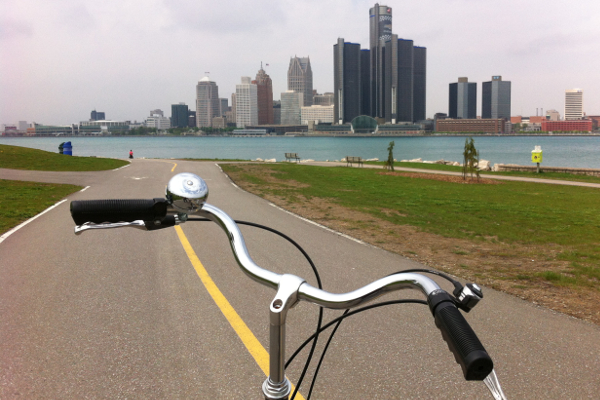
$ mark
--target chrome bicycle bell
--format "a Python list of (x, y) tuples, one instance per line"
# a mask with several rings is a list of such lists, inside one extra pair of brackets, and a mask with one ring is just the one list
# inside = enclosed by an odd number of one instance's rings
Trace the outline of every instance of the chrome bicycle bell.
[(173, 208), (179, 212), (186, 213), (194, 213), (201, 209), (207, 198), (208, 194), (208, 188), (204, 180), (198, 176), (192, 173), (179, 173), (171, 178), (167, 186), (166, 193), (166, 197)]

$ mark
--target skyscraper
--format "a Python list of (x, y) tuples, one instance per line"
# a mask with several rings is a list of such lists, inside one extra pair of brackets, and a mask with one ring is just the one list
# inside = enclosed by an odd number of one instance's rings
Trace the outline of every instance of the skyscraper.
[(427, 59), (426, 54), (427, 50), (425, 47), (415, 46), (413, 50), (413, 95), (413, 122), (421, 121), (426, 119), (426, 79)]
[(397, 35), (392, 34), (390, 39), (385, 43), (384, 60), (385, 69), (384, 82), (384, 114), (386, 121), (390, 121), (396, 123), (401, 121), (406, 122), (413, 122), (413, 63), (414, 59), (413, 44), (413, 40), (398, 39)]
[(215, 82), (211, 81), (209, 77), (204, 77), (198, 82), (197, 87), (196, 110), (196, 126), (200, 128), (205, 127), (212, 127), (212, 119), (215, 117), (220, 116), (220, 102), (218, 94), (218, 87)]
[(565, 103), (564, 116), (565, 120), (575, 120), (583, 118), (583, 93), (581, 89), (573, 89), (565, 91)]
[(334, 46), (334, 121), (341, 124), (352, 121), (356, 117), (360, 115), (361, 109), (361, 50), (359, 44), (344, 42), (344, 38), (338, 38), (338, 42)]
[(458, 83), (451, 83), (449, 86), (449, 112), (448, 114), (449, 118), (460, 119), (471, 119), (476, 118), (476, 107), (477, 87), (477, 83), (469, 83), (466, 77), (458, 78)]
[(312, 105), (313, 88), (312, 71), (309, 57), (299, 58), (295, 56), (291, 58), (288, 73), (288, 90), (290, 90), (303, 93), (304, 102), (304, 106), (308, 106)]
[(236, 84), (236, 124), (238, 128), (244, 128), (247, 126), (254, 126), (258, 124), (258, 110), (257, 89), (257, 85), (252, 83), (250, 77), (241, 77), (241, 84)]
[(188, 127), (189, 121), (189, 110), (188, 106), (184, 103), (181, 103), (172, 105), (171, 126), (173, 128), (184, 128)]
[(304, 101), (304, 94), (301, 92), (297, 92), (292, 90), (288, 90), (288, 91), (281, 93), (281, 125), (300, 125), (301, 121), (301, 108)]
[(258, 125), (269, 124), (274, 124), (273, 100), (272, 81), (269, 75), (263, 70), (261, 62), (261, 68), (258, 72), (255, 80), (257, 87), (258, 121)]
[[(400, 39), (392, 33), (392, 8), (377, 4), (369, 10), (370, 22), (370, 49), (361, 49), (358, 44), (346, 43), (340, 38), (334, 48), (334, 63), (335, 95), (340, 97), (340, 89), (351, 97), (358, 95), (360, 99), (357, 115), (366, 115), (376, 118), (383, 119), (387, 122), (413, 122), (426, 119), (426, 48), (415, 46), (412, 40)], [(345, 110), (336, 99), (335, 123), (350, 121), (348, 101), (344, 100)], [(358, 64), (358, 68), (353, 67), (349, 70), (349, 65)], [(353, 75), (358, 70), (358, 79)], [(348, 59), (349, 54), (353, 55)]]
[(502, 81), (502, 76), (492, 76), (492, 81), (482, 83), (482, 118), (501, 118), (510, 119), (511, 115), (511, 81)]
[(225, 114), (228, 110), (229, 108), (228, 103), (228, 99), (226, 98), (221, 98), (219, 99), (220, 103), (220, 116), (225, 116)]
[(361, 80), (360, 78), (361, 92), (361, 102), (360, 115), (371, 115), (371, 105), (370, 98), (371, 94), (370, 69), (370, 49), (361, 49), (360, 60)]
[(371, 111), (370, 115), (374, 117), (384, 117), (384, 100), (385, 90), (384, 75), (385, 73), (383, 65), (384, 61), (383, 52), (385, 42), (391, 40), (392, 30), (392, 8), (385, 6), (380, 6), (377, 2), (374, 7), (369, 10), (370, 20), (370, 72), (371, 92), (370, 101)]

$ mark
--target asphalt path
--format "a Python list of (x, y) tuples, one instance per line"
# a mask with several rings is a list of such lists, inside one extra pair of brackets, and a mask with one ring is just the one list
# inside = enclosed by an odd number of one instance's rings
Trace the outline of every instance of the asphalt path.
[[(0, 399), (261, 399), (260, 385), (266, 377), (201, 282), (185, 252), (174, 228), (149, 233), (130, 228), (87, 232), (75, 237), (67, 201), (14, 233), (0, 245)], [(343, 323), (332, 343), (313, 394), (313, 399), (491, 399), (482, 382), (466, 382), (424, 305), (395, 305), (360, 314)], [(503, 390), (509, 399), (594, 399), (600, 392), (600, 327), (541, 307), (484, 287), (485, 299), (466, 317), (493, 358)], [(257, 197), (235, 187), (214, 163), (148, 160), (134, 160), (129, 167), (113, 171), (78, 174), (62, 173), (47, 177), (55, 182), (76, 183), (91, 188), (69, 196), (69, 200), (116, 198), (150, 198), (163, 196), (166, 183), (175, 173), (189, 171), (204, 177), (210, 189), (208, 202), (226, 211), (234, 218), (268, 225), (290, 235), (306, 249), (320, 270), (325, 290), (344, 293), (401, 269), (419, 267), (418, 263), (368, 245), (361, 244), (286, 213)], [(187, 222), (181, 228), (217, 287), (263, 346), (268, 350), (268, 306), (275, 292), (248, 279), (236, 265), (224, 233), (211, 222)], [(316, 284), (308, 266), (296, 249), (275, 235), (254, 228), (241, 227), (252, 256), (259, 265), (276, 272), (297, 274)], [(316, 306), (302, 303), (289, 312), (288, 323), (288, 355), (311, 333), (316, 321)], [(423, 298), (419, 292), (403, 291), (380, 299)], [(303, 365), (295, 361), (287, 373), (294, 384)], [(340, 313), (327, 311), (326, 320)]]

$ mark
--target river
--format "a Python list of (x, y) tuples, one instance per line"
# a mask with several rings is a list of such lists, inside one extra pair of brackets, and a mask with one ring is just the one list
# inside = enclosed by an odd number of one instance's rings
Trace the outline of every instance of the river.
[[(360, 156), (366, 159), (372, 158), (387, 159), (387, 148), (391, 140), (395, 141), (394, 156), (397, 160), (420, 158), (433, 161), (441, 159), (461, 162), (465, 138), (460, 136), (444, 137), (435, 136), (421, 137), (260, 137), (256, 138), (236, 137), (145, 137), (122, 136), (118, 137), (0, 137), (0, 144), (28, 147), (57, 152), (59, 144), (64, 141), (72, 141), (73, 155), (121, 158), (126, 158), (132, 149), (136, 158), (195, 158), (244, 159), (253, 160), (257, 158), (283, 160), (285, 152), (296, 152), (302, 159), (325, 160), (339, 160), (347, 156)], [(474, 136), (475, 146), (480, 154), (480, 158), (495, 163), (531, 165), (531, 152), (536, 145), (541, 147), (543, 154), (543, 166), (586, 168), (600, 168), (600, 136)]]

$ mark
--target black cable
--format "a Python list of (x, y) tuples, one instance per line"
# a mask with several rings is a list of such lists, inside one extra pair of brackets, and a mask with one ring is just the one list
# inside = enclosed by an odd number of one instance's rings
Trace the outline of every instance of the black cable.
[[(400, 300), (395, 300), (384, 302), (374, 304), (357, 309), (339, 317), (332, 320), (323, 326), (320, 333), (328, 328), (332, 325), (339, 321), (358, 313), (369, 310), (369, 309), (376, 308), (388, 305), (397, 304), (413, 303), (418, 304), (429, 305), (426, 301), (422, 300), (412, 299), (404, 299)], [(305, 340), (288, 360), (285, 366), (287, 366), (300, 352), (307, 344), (311, 342), (317, 333), (317, 332)]]
[[(399, 304), (414, 303), (427, 305), (427, 301), (412, 299), (406, 299), (378, 303), (352, 311), (346, 310), (343, 315), (322, 326), (323, 312), (323, 307), (319, 306), (319, 315), (316, 332), (307, 339), (294, 353), (285, 364), (283, 368), (287, 368), (289, 365), (308, 343), (313, 342), (304, 367), (290, 400), (294, 399), (301, 385), (311, 361), (317, 344), (320, 333), (334, 324), (337, 323), (330, 336), (324, 348), (314, 374), (308, 394), (307, 400), (310, 399), (316, 380), (319, 371), (331, 341), (338, 328), (343, 320), (348, 317), (367, 310), (393, 304)], [(272, 228), (262, 225), (245, 221), (234, 220), (237, 224), (250, 226), (260, 228), (276, 234), (292, 243), (304, 256), (311, 266), (316, 277), (319, 289), (322, 289), (321, 280), (315, 265), (310, 257), (299, 244), (286, 235)], [(397, 273), (422, 272), (437, 275), (453, 283), (456, 288), (458, 283), (462, 289), (461, 284), (445, 274), (437, 271), (421, 269), (409, 269)], [(193, 217), (188, 219), (190, 221), (210, 221), (209, 219)]]
[[(276, 234), (292, 243), (304, 256), (309, 263), (315, 275), (319, 289), (322, 289), (322, 283), (316, 267), (310, 257), (301, 246), (288, 236), (272, 228), (263, 225), (245, 221), (234, 220), (234, 222), (240, 225), (246, 225), (263, 229)], [(311, 337), (315, 338), (304, 367), (290, 400), (294, 400), (296, 395), (305, 376), (315, 351), (319, 335), (322, 330), (321, 328), (323, 317), (323, 307), (319, 307), (319, 314), (316, 332)], [(210, 221), (208, 218), (192, 217), (187, 219), (190, 221)], [(284, 365), (286, 369), (291, 360)]]
[[(310, 400), (315, 383), (321, 366), (332, 339), (340, 325), (343, 319), (339, 319), (336, 325), (332, 331), (323, 350), (320, 358), (314, 373), (310, 388), (308, 394), (307, 399), (305, 400)], [(347, 315), (351, 309), (346, 309), (343, 316)]]

